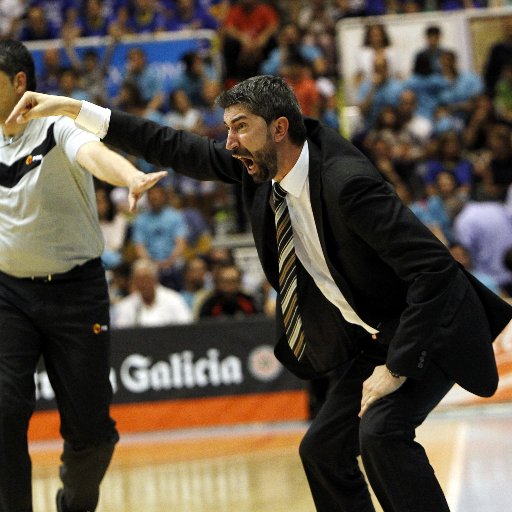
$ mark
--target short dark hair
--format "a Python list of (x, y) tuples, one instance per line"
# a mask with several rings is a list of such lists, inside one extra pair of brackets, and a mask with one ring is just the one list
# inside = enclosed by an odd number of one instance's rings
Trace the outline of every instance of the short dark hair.
[(18, 72), (25, 72), (27, 79), (27, 90), (36, 91), (36, 79), (34, 62), (32, 56), (26, 47), (21, 42), (12, 40), (0, 40), (0, 70), (13, 79)]
[(428, 36), (440, 36), (441, 34), (441, 30), (439, 26), (435, 25), (429, 25), (425, 30), (425, 35)]
[(279, 117), (286, 117), (289, 122), (288, 132), (292, 143), (299, 145), (306, 140), (306, 130), (301, 110), (296, 97), (285, 81), (279, 77), (267, 75), (251, 77), (239, 83), (230, 89), (220, 94), (216, 101), (220, 107), (225, 108), (238, 104), (245, 106), (253, 114), (261, 117), (266, 121), (267, 125)]

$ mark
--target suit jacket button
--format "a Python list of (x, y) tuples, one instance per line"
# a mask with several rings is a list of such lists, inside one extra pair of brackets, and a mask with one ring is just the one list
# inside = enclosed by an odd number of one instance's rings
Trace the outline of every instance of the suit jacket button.
[(423, 362), (419, 362), (421, 363), (418, 363), (418, 368), (420, 368), (420, 369), (424, 367), (424, 366)]
[(426, 356), (427, 355), (427, 351), (425, 350), (424, 349), (421, 353), (422, 356)]

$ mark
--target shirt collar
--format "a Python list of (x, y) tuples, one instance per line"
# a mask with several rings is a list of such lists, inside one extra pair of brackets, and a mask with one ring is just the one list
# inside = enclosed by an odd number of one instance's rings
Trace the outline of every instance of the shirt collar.
[(305, 141), (299, 157), (296, 163), (286, 176), (280, 182), (281, 187), (288, 193), (295, 197), (299, 197), (306, 183), (308, 177), (309, 165), (309, 150), (307, 141)]

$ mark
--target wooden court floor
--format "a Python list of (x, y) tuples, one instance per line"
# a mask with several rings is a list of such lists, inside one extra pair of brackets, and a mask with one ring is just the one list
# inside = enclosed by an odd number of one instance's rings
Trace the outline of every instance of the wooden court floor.
[[(301, 423), (273, 425), (254, 425), (225, 429), (166, 432), (123, 436), (103, 485), (98, 512), (315, 512), (297, 452), (297, 447), (307, 426)], [(455, 409), (434, 413), (418, 432), (418, 438), (425, 447), (446, 493), (452, 512), (488, 512), (512, 510), (512, 492), (510, 482), (512, 471), (512, 408), (508, 406), (486, 406), (478, 408)], [(32, 443), (34, 512), (53, 512), (55, 492), (59, 486), (58, 471), (59, 443)], [(382, 509), (376, 504), (377, 512)]]

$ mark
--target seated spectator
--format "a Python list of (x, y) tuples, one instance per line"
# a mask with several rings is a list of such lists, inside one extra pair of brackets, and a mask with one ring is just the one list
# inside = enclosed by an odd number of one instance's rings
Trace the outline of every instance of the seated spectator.
[(449, 245), (450, 252), (455, 260), (459, 263), (469, 272), (477, 278), (482, 283), (495, 293), (499, 295), (503, 293), (494, 279), (489, 275), (478, 271), (473, 268), (473, 265), (469, 251), (460, 243), (455, 242)]
[(440, 73), (441, 71), (441, 65), (440, 61), (441, 55), (445, 49), (441, 46), (442, 30), (438, 25), (428, 25), (424, 32), (425, 42), (424, 47), (417, 52), (416, 55), (422, 54), (427, 56), (430, 62), (431, 68), (433, 72)]
[(299, 11), (297, 23), (303, 34), (302, 41), (307, 45), (321, 48), (325, 62), (325, 69), (322, 74), (331, 77), (336, 76), (337, 72), (337, 56), (335, 34), (336, 11), (328, 0), (311, 0), (313, 1), (303, 3)]
[(493, 103), (490, 97), (483, 93), (472, 100), (473, 105), (466, 125), (463, 134), (464, 147), (471, 152), (478, 152), (486, 148), (487, 139), (487, 135), (491, 128), (498, 123), (498, 119), (496, 115)]
[(80, 85), (79, 77), (75, 69), (71, 67), (68, 67), (61, 70), (59, 81), (59, 87), (56, 94), (69, 97), (79, 100), (88, 101), (92, 100), (88, 92), (81, 88)]
[(148, 209), (137, 214), (133, 222), (132, 241), (135, 247), (135, 251), (138, 258), (149, 259), (155, 263), (160, 273), (160, 283), (170, 287), (175, 287), (175, 277), (183, 263), (183, 256), (186, 246), (187, 226), (182, 213), (168, 204), (168, 194), (164, 186), (158, 184), (146, 193), (148, 204)]
[(128, 223), (126, 216), (120, 212), (116, 212), (115, 206), (110, 197), (109, 191), (104, 187), (97, 186), (96, 191), (96, 199), (99, 222), (105, 243), (104, 251), (101, 257), (104, 265), (107, 270), (111, 270), (116, 267), (122, 262), (123, 256), (123, 250), (127, 241)]
[(397, 108), (400, 123), (421, 145), (428, 142), (432, 134), (433, 128), (433, 124), (431, 120), (421, 115), (418, 111), (417, 98), (416, 94), (413, 90), (405, 88), (400, 92)]
[(173, 90), (181, 89), (185, 91), (193, 106), (198, 107), (204, 104), (202, 95), (204, 84), (208, 81), (217, 79), (217, 73), (213, 66), (208, 64), (202, 54), (198, 51), (192, 51), (187, 53), (180, 59), (184, 66), (183, 70), (176, 79), (173, 84)]
[(169, 98), (170, 111), (165, 117), (165, 123), (175, 129), (182, 130), (186, 130), (192, 132), (199, 132), (201, 127), (201, 122), (202, 122), (199, 110), (192, 106), (190, 99), (184, 89), (175, 89), (170, 93)]
[(166, 23), (166, 30), (174, 31), (183, 30), (193, 30), (206, 29), (217, 30), (219, 27), (219, 23), (217, 19), (212, 16), (202, 8), (202, 6), (194, 0), (175, 0), (175, 5)]
[(220, 82), (216, 81), (207, 81), (203, 84), (202, 95), (202, 105), (199, 109), (202, 122), (199, 130), (199, 134), (218, 141), (224, 140), (226, 137), (226, 128), (224, 122), (224, 109), (216, 104), (215, 100), (222, 91)]
[(258, 70), (272, 48), (275, 44), (274, 39), (279, 27), (279, 18), (277, 12), (265, 2), (258, 0), (238, 0), (240, 1), (230, 6), (222, 26), (223, 41), (222, 45), (227, 85), (232, 84), (244, 79), (258, 74)]
[(464, 123), (462, 119), (452, 114), (452, 110), (451, 107), (441, 102), (436, 108), (434, 114), (432, 136), (434, 139), (447, 132), (454, 132), (458, 134), (462, 134), (464, 127)]
[(438, 103), (442, 103), (442, 94), (449, 88), (450, 83), (442, 74), (433, 72), (428, 56), (419, 53), (415, 60), (411, 76), (404, 81), (403, 88), (412, 90), (416, 93), (417, 103), (417, 112), (432, 121)]
[(502, 290), (503, 289), (510, 296), (512, 291), (512, 272), (504, 265), (504, 257), (507, 251), (512, 245), (512, 223), (509, 209), (503, 203), (490, 201), (482, 202), (471, 201), (467, 203), (463, 209), (455, 219), (454, 224), (454, 231), (456, 239), (469, 251), (473, 265), (475, 271), (491, 276)]
[(26, 14), (19, 37), (20, 41), (30, 41), (39, 40), (58, 39), (61, 29), (49, 21), (43, 8), (34, 4), (33, 6), (29, 7)]
[(458, 68), (456, 52), (445, 50), (440, 55), (441, 74), (447, 80), (448, 86), (442, 89), (440, 95), (440, 102), (450, 107), (451, 113), (465, 122), (468, 118), (472, 107), (472, 100), (483, 92), (484, 87), (482, 79), (477, 73), (470, 71), (460, 71)]
[(319, 77), (316, 81), (316, 87), (319, 93), (319, 108), (318, 117), (320, 121), (338, 131), (340, 130), (340, 123), (338, 107), (338, 99), (335, 82), (328, 77)]
[(146, 55), (143, 49), (139, 47), (135, 47), (130, 49), (127, 54), (126, 71), (125, 82), (131, 82), (137, 86), (148, 109), (154, 111), (158, 110), (162, 105), (164, 98), (163, 88), (157, 72), (147, 61)]
[(319, 91), (316, 82), (312, 76), (312, 71), (310, 65), (300, 55), (296, 54), (288, 57), (281, 67), (280, 75), (284, 78), (295, 94), (303, 114), (310, 117), (318, 118), (320, 114), (320, 104), (321, 100)]
[(0, 0), (0, 39), (15, 39), (17, 38), (22, 17), (24, 15), (26, 8), (26, 2), (23, 0)]
[(508, 188), (512, 183), (512, 131), (510, 127), (499, 124), (491, 127), (487, 135), (487, 139), (486, 152), (479, 161), (475, 163), (475, 173), (481, 180), (478, 191), (478, 199), (505, 201)]
[(462, 156), (462, 152), (463, 148), (458, 133), (449, 131), (442, 134), (437, 141), (437, 151), (435, 157), (426, 161), (424, 179), (427, 192), (430, 195), (438, 195), (439, 191), (437, 185), (437, 176), (442, 172), (447, 172), (452, 174), (457, 184), (457, 194), (467, 197), (471, 195), (473, 179), (473, 166), (471, 162)]
[(372, 79), (365, 79), (358, 88), (357, 95), (357, 102), (365, 120), (365, 130), (370, 129), (376, 121), (382, 109), (387, 106), (397, 106), (403, 87), (401, 82), (390, 75), (388, 68), (387, 60), (382, 55), (375, 58)]
[(485, 85), (485, 92), (490, 98), (494, 98), (496, 84), (501, 77), (504, 66), (512, 61), (512, 19), (508, 16), (504, 16), (500, 18), (501, 24), (501, 32), (499, 40), (494, 43), (489, 50), (484, 67), (483, 74)]
[(195, 319), (197, 319), (199, 313), (198, 309), (202, 301), (210, 292), (206, 286), (208, 269), (206, 261), (202, 258), (196, 256), (187, 261), (184, 266), (183, 270), (182, 285), (179, 291), (182, 296), (191, 310)]
[(61, 69), (63, 67), (60, 50), (57, 48), (47, 48), (43, 53), (42, 68), (38, 75), (37, 83), (39, 91), (48, 94), (56, 94), (59, 88), (59, 84)]
[(354, 84), (357, 88), (365, 81), (372, 80), (375, 70), (375, 61), (378, 57), (386, 62), (388, 77), (401, 79), (402, 74), (398, 51), (392, 44), (384, 24), (373, 23), (366, 26), (364, 35), (364, 39), (361, 46), (358, 50), (352, 57), (356, 65), (356, 73), (354, 79)]
[[(436, 178), (436, 185), (439, 196), (443, 202), (444, 208), (449, 218), (451, 225), (464, 206), (470, 199), (459, 187), (455, 177), (451, 172), (445, 171), (441, 171)], [(451, 240), (454, 238), (447, 237)], [(438, 196), (430, 196), (434, 198)]]
[(512, 123), (512, 62), (511, 62), (504, 65), (499, 79), (495, 88), (494, 105), (497, 118), (508, 123)]
[(154, 33), (165, 30), (165, 19), (163, 15), (160, 11), (156, 0), (132, 0), (132, 8), (126, 23), (126, 27), (129, 32), (137, 34), (148, 33)]
[(131, 293), (113, 306), (112, 324), (113, 328), (148, 327), (161, 326), (175, 324), (184, 324), (192, 322), (192, 314), (190, 308), (178, 292), (167, 288), (158, 283), (158, 268), (152, 261), (145, 259), (139, 259), (133, 263), (131, 275)]
[(109, 34), (109, 27), (113, 20), (107, 16), (101, 0), (86, 0), (82, 2), (82, 8), (77, 23), (80, 37), (105, 36)]
[(288, 58), (293, 55), (298, 54), (311, 65), (315, 76), (325, 75), (326, 71), (326, 63), (321, 49), (314, 45), (304, 43), (301, 39), (301, 32), (297, 25), (291, 23), (285, 25), (279, 30), (277, 47), (271, 50), (266, 60), (262, 62), (260, 69), (261, 74), (275, 75), (278, 76), (283, 65)]
[(219, 319), (232, 318), (241, 318), (259, 313), (255, 300), (252, 296), (242, 291), (242, 273), (240, 269), (237, 265), (230, 264), (220, 266), (216, 271), (214, 277), (214, 288), (210, 294), (204, 299), (199, 309), (199, 318), (215, 318)]

